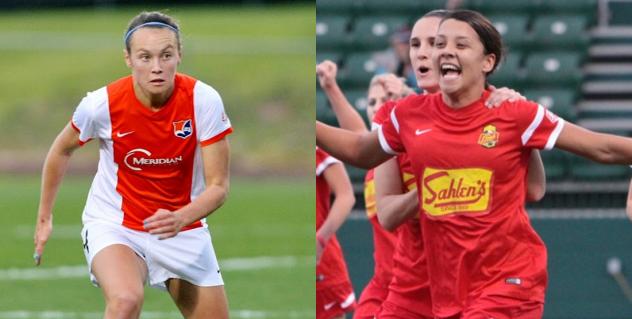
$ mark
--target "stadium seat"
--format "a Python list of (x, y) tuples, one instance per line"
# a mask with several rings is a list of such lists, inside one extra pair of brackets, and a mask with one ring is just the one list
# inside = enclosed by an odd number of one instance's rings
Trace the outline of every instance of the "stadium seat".
[(581, 14), (587, 17), (595, 16), (598, 10), (598, 0), (547, 0), (541, 2), (539, 6), (541, 12), (553, 12), (565, 14)]
[(538, 3), (534, 0), (472, 0), (468, 3), (467, 7), (480, 12), (486, 15), (501, 13), (511, 14), (522, 13), (528, 13), (535, 12), (538, 7)]
[(522, 54), (518, 53), (511, 53), (506, 56), (499, 66), (489, 78), (489, 82), (497, 87), (509, 87), (517, 90), (521, 90), (520, 89), (524, 80), (521, 69), (521, 64)]
[(316, 119), (324, 123), (331, 125), (338, 126), (338, 123), (334, 114), (329, 105), (326, 95), (322, 91), (318, 90), (316, 92)]
[(383, 0), (364, 0), (363, 10), (368, 14), (377, 15), (383, 14), (382, 15), (394, 14), (406, 16), (411, 16), (415, 18), (419, 17), (427, 12), (437, 9), (443, 9), (445, 6), (445, 0), (391, 0), (387, 1)]
[(345, 61), (343, 68), (339, 72), (339, 78), (341, 83), (361, 89), (366, 89), (372, 77), (377, 70), (377, 64), (373, 61), (371, 53), (359, 53), (355, 54), (350, 54)]
[(626, 165), (611, 165), (601, 164), (576, 156), (572, 156), (571, 174), (575, 180), (586, 180), (584, 181), (601, 180), (608, 181), (625, 180), (629, 178), (629, 172), (630, 168)]
[(317, 50), (338, 50), (347, 46), (349, 37), (347, 30), (349, 25), (350, 18), (343, 16), (317, 16), (316, 23), (316, 38)]
[[(316, 102), (317, 110), (321, 110), (325, 109), (329, 107), (328, 104), (329, 103), (327, 97), (325, 93), (319, 89), (317, 89), (316, 92)], [(318, 118), (318, 113), (317, 116)]]
[(356, 9), (360, 6), (360, 2), (357, 0), (316, 0), (316, 9), (317, 15), (326, 14), (351, 15), (355, 13)]
[(391, 0), (387, 1), (381, 0), (365, 0), (363, 5), (363, 9), (366, 13), (376, 15), (384, 14), (401, 15), (408, 15), (412, 12), (421, 12), (421, 5), (422, 1), (414, 0)]
[(369, 122), (366, 111), (367, 103), (367, 93), (368, 85), (367, 88), (360, 88), (352, 90), (345, 90), (345, 95), (351, 104), (362, 117), (365, 123), (369, 129), (370, 127)]
[(511, 15), (496, 15), (488, 17), (502, 36), (503, 42), (509, 50), (520, 49), (528, 45), (528, 38), (524, 36), (527, 32), (527, 29), (529, 17), (526, 15), (517, 15), (513, 14)]
[(533, 53), (528, 56), (526, 60), (526, 80), (532, 86), (544, 87), (557, 86), (576, 86), (580, 83), (582, 75), (580, 67), (581, 65), (582, 55), (581, 53), (566, 51), (551, 51), (549, 52), (543, 52)]
[(554, 149), (547, 151), (542, 151), (540, 152), (545, 169), (546, 179), (553, 181), (561, 180), (565, 179), (568, 175), (569, 158), (568, 154), (560, 150)]
[(320, 51), (316, 53), (316, 60), (317, 64), (322, 62), (325, 60), (329, 60), (339, 65), (342, 59), (342, 53), (333, 51)]
[(533, 40), (532, 45), (536, 48), (559, 49), (571, 49), (585, 51), (589, 43), (589, 38), (586, 31), (588, 24), (587, 18), (583, 16), (549, 16), (541, 16), (536, 18), (533, 25)]
[(355, 22), (351, 36), (353, 45), (355, 50), (378, 50), (387, 49), (390, 45), (390, 37), (393, 32), (408, 27), (409, 22), (406, 17), (396, 16), (374, 16), (372, 17), (360, 17)]
[(357, 188), (362, 189), (362, 185), (364, 184), (365, 174), (366, 176), (366, 170), (361, 168), (356, 167), (345, 163), (345, 167), (348, 174), (353, 185), (358, 185), (353, 188)]
[(529, 100), (531, 100), (545, 107), (564, 119), (573, 122), (575, 121), (577, 114), (575, 107), (575, 101), (577, 97), (577, 92), (573, 89), (530, 89), (521, 93)]

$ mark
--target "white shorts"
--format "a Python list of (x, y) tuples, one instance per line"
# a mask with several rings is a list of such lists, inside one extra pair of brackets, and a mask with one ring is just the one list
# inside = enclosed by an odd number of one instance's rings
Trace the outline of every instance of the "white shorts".
[(148, 271), (148, 282), (150, 286), (161, 289), (166, 290), (165, 281), (171, 278), (179, 278), (199, 286), (213, 286), (224, 285), (208, 229), (201, 227), (181, 232), (175, 237), (163, 240), (159, 240), (157, 235), (153, 235), (148, 233), (129, 229), (123, 226), (104, 223), (90, 223), (83, 226), (82, 234), (84, 252), (90, 271), (90, 277), (93, 284), (99, 286), (97, 281), (91, 270), (91, 264), (94, 257), (103, 249), (110, 245), (121, 244), (129, 247), (146, 263)]

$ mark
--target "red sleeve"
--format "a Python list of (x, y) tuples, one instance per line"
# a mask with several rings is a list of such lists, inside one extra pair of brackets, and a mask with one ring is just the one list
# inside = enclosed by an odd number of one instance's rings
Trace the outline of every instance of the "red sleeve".
[(317, 176), (321, 175), (328, 166), (337, 163), (341, 162), (327, 153), (318, 148), (316, 148), (316, 176)]
[(549, 149), (553, 148), (558, 137), (564, 125), (564, 120), (560, 118), (552, 112), (541, 105), (528, 101), (520, 101), (515, 104), (517, 118), (516, 120), (521, 131), (521, 141), (523, 146), (530, 148), (545, 149)]
[(374, 116), (372, 125), (373, 129), (377, 129), (380, 126), (389, 118), (390, 114), (390, 113), (396, 104), (396, 102), (392, 101), (388, 101), (381, 107), (378, 110)]
[(378, 129), (378, 135), (380, 144), (382, 148), (385, 152), (389, 154), (396, 155), (399, 153), (404, 152), (404, 148), (402, 143), (399, 130), (398, 111), (398, 107), (393, 107), (387, 118)]

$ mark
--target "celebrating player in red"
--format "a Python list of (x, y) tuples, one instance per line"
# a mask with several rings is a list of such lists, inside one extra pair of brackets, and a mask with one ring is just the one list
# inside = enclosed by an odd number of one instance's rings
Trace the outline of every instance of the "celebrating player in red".
[[(373, 180), (373, 170), (368, 171), (365, 189), (365, 199), (368, 213), (375, 210), (376, 190), (379, 222), (389, 230), (397, 229), (398, 239), (394, 256), (392, 249), (388, 244), (383, 228), (378, 225), (376, 216), (370, 216), (374, 234), (374, 248), (375, 269), (374, 276), (364, 290), (353, 318), (428, 318), (432, 316), (427, 273), (420, 270), (425, 269), (426, 265), (417, 215), (418, 203), (415, 190), (416, 186), (409, 161), (405, 153), (400, 153), (397, 157), (382, 164), (375, 170), (378, 176)], [(441, 19), (448, 13), (444, 10), (436, 10), (428, 13), (417, 21), (412, 31), (410, 42), (410, 55), (419, 87), (429, 94), (439, 91), (438, 75), (433, 69), (430, 58), (433, 49), (434, 39)], [(379, 104), (393, 98), (397, 99), (409, 94), (410, 90), (402, 86), (402, 82), (395, 77), (387, 75), (375, 76), (369, 87), (367, 113), (375, 129), (388, 119), (391, 110), (395, 103), (388, 103), (383, 107)], [(341, 128), (358, 132), (366, 131), (361, 119), (345, 99), (335, 81), (336, 65), (326, 60), (317, 67), (321, 85), (331, 102)], [(543, 196), (545, 179), (543, 167), (538, 152), (534, 151), (531, 157), (528, 178), (528, 199), (538, 200)], [(497, 106), (506, 100), (525, 99), (512, 89), (503, 88), (493, 90), (485, 104), (491, 107)], [(386, 274), (394, 277), (387, 288), (379, 284)], [(388, 263), (394, 263), (394, 267), (388, 267)]]
[(489, 93), (485, 90), (487, 76), (495, 69), (502, 55), (501, 37), (490, 22), (478, 13), (461, 10), (449, 14), (441, 21), (432, 58), (434, 67), (440, 72), (441, 93), (407, 98), (396, 105), (390, 116), (377, 133), (356, 134), (317, 123), (317, 143), (338, 157), (360, 167), (373, 167), (396, 153), (405, 151), (410, 157), (417, 184), (421, 215), (422, 234), (427, 254), (434, 315), (439, 317), (472, 318), (539, 318), (542, 314), (546, 281), (546, 248), (531, 226), (524, 208), (527, 159), (532, 149), (549, 149), (555, 146), (599, 162), (632, 164), (632, 139), (592, 132), (566, 122), (534, 102), (517, 101), (489, 111), (483, 104)]
[[(344, 318), (345, 313), (352, 311), (355, 306), (355, 297), (340, 244), (334, 234), (346, 219), (354, 204), (355, 200), (351, 183), (342, 163), (323, 151), (317, 148), (316, 153), (316, 242), (317, 252), (316, 283), (316, 319), (334, 319)], [(333, 192), (334, 200), (330, 206), (330, 197)]]
[(52, 145), (43, 168), (42, 189), (35, 235), (35, 256), (37, 265), (52, 231), (52, 207), (71, 155), (77, 148), (93, 139), (98, 140), (100, 152), (98, 170), (91, 187), (83, 214), (83, 247), (93, 283), (102, 289), (106, 305), (104, 318), (139, 318), (143, 302), (145, 283), (168, 291), (185, 318), (228, 318), (228, 307), (222, 279), (205, 218), (222, 205), (227, 195), (229, 186), (229, 145), (226, 137), (232, 129), (219, 94), (209, 85), (176, 71), (181, 59), (180, 28), (173, 18), (158, 12), (143, 12), (131, 20), (124, 38), (126, 62), (132, 74), (88, 94), (77, 107), (71, 121), (62, 131)]

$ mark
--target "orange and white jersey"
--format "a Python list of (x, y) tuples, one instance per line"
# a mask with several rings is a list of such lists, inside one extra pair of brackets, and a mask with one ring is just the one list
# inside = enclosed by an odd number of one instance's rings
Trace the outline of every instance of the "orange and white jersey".
[[(99, 139), (100, 158), (97, 172), (89, 192), (82, 219), (84, 224), (91, 222), (105, 222), (119, 224), (131, 229), (144, 231), (143, 220), (154, 214), (160, 208), (174, 211), (191, 202), (205, 189), (203, 166), (200, 147), (212, 144), (232, 132), (231, 124), (225, 113), (223, 103), (218, 93), (210, 86), (189, 76), (176, 74), (173, 94), (162, 108), (155, 112), (142, 105), (135, 96), (132, 76), (125, 77), (88, 94), (77, 107), (71, 121), (72, 125), (80, 134), (79, 138), (81, 145), (92, 139)], [(204, 219), (187, 226), (183, 230), (207, 226)]]

